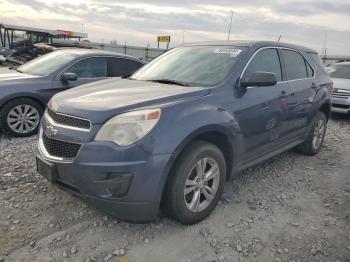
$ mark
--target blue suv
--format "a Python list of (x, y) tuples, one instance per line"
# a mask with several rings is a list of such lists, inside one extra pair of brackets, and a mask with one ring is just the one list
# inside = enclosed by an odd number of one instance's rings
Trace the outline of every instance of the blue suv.
[(40, 154), (37, 158), (37, 170), (51, 182), (120, 219), (136, 222), (148, 221), (156, 218), (160, 205), (170, 217), (184, 224), (195, 224), (207, 217), (215, 207), (223, 191), (224, 181), (237, 172), (291, 148), (295, 147), (304, 154), (313, 155), (319, 151), (323, 141), (330, 112), (330, 91), (333, 85), (325, 71), (316, 52), (304, 47), (274, 42), (249, 42), (223, 41), (188, 44), (172, 49), (143, 67), (129, 77), (104, 80), (77, 87), (55, 95), (50, 101), (42, 120), (39, 141)]

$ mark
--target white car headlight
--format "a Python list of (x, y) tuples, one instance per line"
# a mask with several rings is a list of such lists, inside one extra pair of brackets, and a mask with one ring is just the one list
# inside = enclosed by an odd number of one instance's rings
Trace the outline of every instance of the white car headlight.
[(142, 138), (148, 133), (152, 130), (159, 120), (161, 115), (161, 111), (158, 107), (158, 109), (150, 109), (134, 111), (121, 114), (114, 117), (107, 121), (101, 128), (98, 132), (95, 138), (96, 141), (111, 141), (121, 146), (126, 146), (134, 143), (138, 141)]

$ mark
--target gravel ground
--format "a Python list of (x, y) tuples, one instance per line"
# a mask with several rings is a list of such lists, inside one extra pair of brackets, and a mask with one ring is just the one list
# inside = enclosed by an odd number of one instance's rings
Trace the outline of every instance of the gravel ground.
[(291, 151), (282, 154), (266, 162), (239, 174), (226, 183), (224, 194), (217, 207), (209, 218), (199, 224), (191, 226), (184, 226), (160, 215), (156, 222), (148, 224), (132, 224), (116, 220), (88, 206), (78, 199), (48, 183), (36, 173), (34, 158), (37, 137), (21, 139), (10, 139), (0, 135), (0, 261), (155, 261), (202, 261), (326, 261), (341, 262), (350, 260), (350, 117), (336, 114), (329, 124), (326, 139), (321, 152), (316, 157), (307, 157)]

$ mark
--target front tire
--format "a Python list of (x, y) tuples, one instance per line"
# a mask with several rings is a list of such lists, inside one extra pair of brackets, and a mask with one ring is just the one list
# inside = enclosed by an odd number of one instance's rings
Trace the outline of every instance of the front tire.
[(311, 128), (308, 135), (306, 139), (302, 144), (297, 147), (297, 150), (301, 153), (308, 155), (313, 155), (317, 154), (320, 150), (322, 146), (326, 132), (327, 119), (324, 113), (320, 111), (319, 110), (313, 120)]
[(181, 154), (175, 165), (173, 170), (167, 182), (165, 190), (165, 211), (173, 218), (183, 224), (193, 224), (199, 222), (207, 217), (214, 209), (222, 193), (226, 176), (226, 166), (225, 159), (220, 149), (216, 146), (207, 142), (201, 141), (195, 141), (186, 148)]
[(8, 102), (1, 108), (0, 113), (0, 127), (4, 133), (17, 137), (23, 137), (30, 136), (38, 132), (41, 117), (43, 113), (42, 107), (35, 101), (31, 99), (25, 98), (18, 98)]

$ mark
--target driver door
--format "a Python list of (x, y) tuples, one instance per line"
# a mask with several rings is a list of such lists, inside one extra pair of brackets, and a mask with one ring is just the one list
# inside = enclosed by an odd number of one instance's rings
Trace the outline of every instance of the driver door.
[[(88, 83), (100, 80), (107, 78), (107, 57), (89, 57), (91, 58), (86, 58), (79, 61), (70, 66), (61, 73), (57, 75), (53, 82), (53, 88), (55, 88), (57, 92), (63, 91), (73, 87), (79, 86)], [(77, 74), (77, 80), (73, 81), (66, 81), (61, 78), (62, 74), (68, 72)]]
[(275, 73), (277, 84), (272, 86), (247, 86), (245, 92), (241, 99), (240, 109), (238, 118), (244, 140), (246, 153), (244, 158), (248, 161), (256, 158), (274, 149), (283, 142), (288, 117), (287, 112), (287, 97), (289, 89), (288, 83), (282, 82), (282, 75), (281, 64), (278, 50), (274, 48), (264, 48), (257, 52), (249, 62), (242, 76), (243, 79), (249, 78), (251, 74), (258, 71)]

